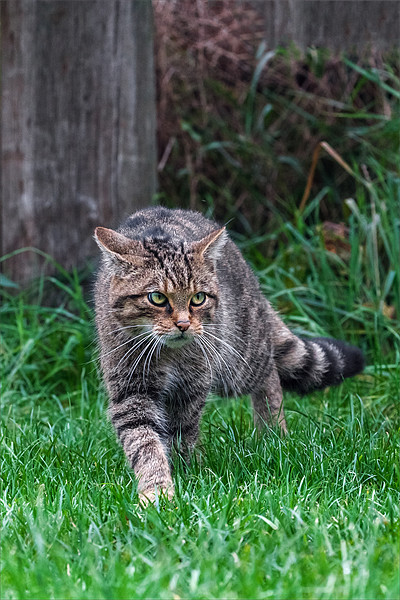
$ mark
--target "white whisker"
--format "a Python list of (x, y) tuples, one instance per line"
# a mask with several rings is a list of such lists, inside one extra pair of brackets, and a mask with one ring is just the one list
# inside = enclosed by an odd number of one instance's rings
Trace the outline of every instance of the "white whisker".
[(217, 359), (221, 367), (221, 375), (222, 373), (222, 363), (224, 364), (229, 375), (233, 386), (234, 378), (231, 368), (222, 355), (211, 341), (205, 338), (203, 338), (203, 342), (214, 352), (214, 355)]
[(216, 347), (212, 344), (210, 340), (208, 340), (203, 336), (201, 339), (206, 349), (208, 349), (215, 365), (217, 372), (219, 372), (220, 376), (223, 377), (224, 372), (223, 365), (223, 361), (228, 370), (229, 368), (225, 361), (224, 362), (220, 353)]
[(135, 343), (124, 355), (120, 360), (117, 365), (116, 368), (117, 368), (124, 362), (144, 343), (152, 336), (152, 332), (147, 332), (147, 336), (144, 337), (140, 340)]
[(137, 358), (135, 360), (133, 364), (130, 368), (128, 372), (128, 376), (127, 387), (128, 388), (132, 377), (134, 372), (139, 364), (141, 359), (152, 344), (155, 336), (151, 331), (151, 335), (150, 339), (145, 347), (141, 352)]
[(207, 351), (203, 348), (201, 339), (197, 337), (195, 337), (195, 342), (199, 347), (203, 355), (204, 356), (210, 372), (211, 383), (213, 380), (213, 374), (211, 364), (206, 352)]
[(228, 343), (217, 336), (206, 330), (204, 330), (204, 334), (210, 336), (221, 343), (242, 360), (247, 366), (251, 371), (251, 367), (240, 353)]
[(131, 337), (116, 347), (109, 351), (103, 355), (105, 357), (113, 353), (122, 347), (128, 344), (133, 342), (137, 339), (144, 336), (145, 335), (147, 335), (152, 332), (144, 332), (137, 335), (138, 336)]
[[(216, 323), (204, 323), (206, 324), (202, 324), (203, 329), (207, 330), (210, 329), (215, 333), (216, 332), (221, 332), (221, 325)], [(242, 338), (238, 335), (229, 330), (228, 331), (224, 331), (224, 338), (225, 336), (229, 339), (230, 337), (234, 338), (240, 342), (242, 342)]]
[(157, 360), (161, 359), (160, 358), (161, 352), (161, 350), (164, 345), (165, 340), (167, 336), (165, 334), (161, 336), (160, 337), (160, 345), (158, 346), (157, 353)]
[(153, 344), (149, 350), (148, 354), (144, 362), (143, 367), (143, 382), (145, 385), (146, 366), (147, 364), (147, 378), (149, 375), (150, 366), (151, 362), (151, 358), (158, 345), (160, 341), (158, 337), (154, 336), (154, 340)]
[[(140, 328), (144, 328), (149, 326), (144, 324), (142, 325), (133, 325), (123, 326), (116, 329), (112, 330), (106, 333), (109, 335), (120, 332), (121, 331), (129, 329)], [(148, 331), (150, 330), (145, 330)]]

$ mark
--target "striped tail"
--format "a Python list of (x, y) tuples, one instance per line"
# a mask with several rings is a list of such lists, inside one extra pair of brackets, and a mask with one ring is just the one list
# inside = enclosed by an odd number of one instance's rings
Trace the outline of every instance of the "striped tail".
[(353, 376), (361, 372), (364, 367), (364, 358), (362, 353), (358, 348), (335, 339), (325, 338), (318, 338), (302, 339), (295, 336), (285, 326), (285, 334), (281, 340), (275, 340), (274, 349), (274, 356), (282, 387), (287, 390), (291, 390), (300, 394), (304, 394), (331, 386), (340, 384), (344, 378)]

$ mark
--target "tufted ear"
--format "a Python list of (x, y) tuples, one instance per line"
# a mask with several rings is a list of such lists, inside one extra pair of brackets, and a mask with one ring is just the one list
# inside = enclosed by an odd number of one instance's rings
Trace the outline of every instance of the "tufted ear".
[(222, 252), (228, 237), (225, 227), (220, 229), (213, 232), (204, 238), (198, 241), (193, 243), (193, 250), (198, 253), (205, 258), (216, 260), (221, 256)]
[(95, 229), (94, 236), (95, 240), (105, 255), (115, 259), (133, 264), (137, 264), (139, 259), (145, 255), (145, 250), (141, 242), (137, 240), (133, 240), (113, 230), (102, 227), (98, 227)]

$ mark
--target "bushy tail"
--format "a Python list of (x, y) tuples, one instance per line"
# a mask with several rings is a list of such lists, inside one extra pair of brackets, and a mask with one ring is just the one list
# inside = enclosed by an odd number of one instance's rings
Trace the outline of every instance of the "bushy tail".
[(285, 327), (285, 335), (274, 341), (274, 356), (283, 389), (303, 394), (326, 387), (340, 384), (344, 378), (353, 376), (361, 372), (364, 367), (364, 358), (362, 353), (358, 348), (335, 339), (325, 338), (318, 338), (302, 339), (295, 336)]

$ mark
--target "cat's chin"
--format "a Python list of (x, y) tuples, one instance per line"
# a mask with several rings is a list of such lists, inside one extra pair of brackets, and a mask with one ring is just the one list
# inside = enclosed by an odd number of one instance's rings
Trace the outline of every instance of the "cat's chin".
[(189, 335), (185, 334), (186, 335), (180, 335), (168, 336), (164, 341), (165, 345), (170, 348), (182, 348), (182, 347), (187, 345), (193, 341), (193, 335)]

